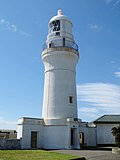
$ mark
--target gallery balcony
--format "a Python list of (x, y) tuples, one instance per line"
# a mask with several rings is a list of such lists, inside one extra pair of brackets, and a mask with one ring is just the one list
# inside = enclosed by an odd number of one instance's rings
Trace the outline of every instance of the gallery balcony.
[(72, 41), (65, 40), (64, 37), (63, 39), (53, 40), (49, 43), (45, 43), (42, 48), (42, 52), (43, 51), (47, 49), (54, 48), (65, 48), (72, 49), (78, 52), (78, 45)]

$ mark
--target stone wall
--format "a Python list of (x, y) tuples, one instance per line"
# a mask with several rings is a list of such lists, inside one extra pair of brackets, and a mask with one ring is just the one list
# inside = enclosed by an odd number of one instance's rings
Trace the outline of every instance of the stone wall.
[(15, 139), (0, 139), (0, 149), (21, 149), (21, 140)]

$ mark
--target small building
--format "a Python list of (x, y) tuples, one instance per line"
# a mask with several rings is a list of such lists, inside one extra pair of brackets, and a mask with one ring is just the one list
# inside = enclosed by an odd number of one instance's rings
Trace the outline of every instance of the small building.
[(21, 149), (21, 140), (19, 139), (17, 139), (17, 134), (16, 130), (0, 130), (0, 149)]
[(1, 138), (6, 139), (17, 139), (17, 134), (16, 130), (0, 130), (0, 140)]
[(115, 137), (112, 135), (111, 130), (112, 128), (120, 125), (120, 115), (103, 115), (103, 116), (94, 121), (94, 123), (96, 126), (96, 142), (97, 146), (111, 146), (115, 144)]

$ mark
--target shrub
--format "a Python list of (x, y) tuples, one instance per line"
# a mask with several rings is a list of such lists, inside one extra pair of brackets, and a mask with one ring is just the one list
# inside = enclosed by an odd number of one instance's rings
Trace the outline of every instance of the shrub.
[(116, 127), (113, 127), (111, 130), (114, 137), (115, 135), (115, 141), (116, 147), (117, 145), (120, 149), (120, 125)]

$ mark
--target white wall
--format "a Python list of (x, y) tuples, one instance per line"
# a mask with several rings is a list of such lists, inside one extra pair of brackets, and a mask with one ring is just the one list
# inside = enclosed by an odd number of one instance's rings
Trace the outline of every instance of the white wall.
[(43, 133), (43, 129), (44, 127), (43, 126), (39, 124), (40, 125), (29, 125), (25, 124), (23, 127), (22, 143), (22, 145), (21, 143), (23, 149), (24, 148), (29, 148), (27, 149), (31, 148), (31, 132), (33, 131), (37, 132), (37, 136), (38, 134), (37, 139), (37, 148), (42, 148), (43, 142), (43, 137), (42, 139)]
[(22, 138), (21, 143), (21, 148), (24, 149), (30, 149), (31, 147), (31, 132), (33, 131), (37, 132), (37, 148), (42, 148), (43, 142), (43, 136), (44, 132), (43, 134), (44, 129), (43, 120), (35, 118), (31, 118), (23, 117), (24, 118), (20, 118), (18, 121), (17, 132), (17, 139), (18, 139)]
[[(75, 72), (76, 64), (78, 60), (78, 56), (74, 53), (69, 51), (63, 51), (62, 50), (58, 51), (48, 52), (44, 54), (44, 51), (42, 55), (42, 60), (44, 64), (45, 68), (44, 90), (43, 109), (42, 117), (45, 119), (59, 119), (66, 118), (66, 119), (70, 117), (75, 118), (77, 117), (77, 110), (76, 91), (76, 76)], [(68, 101), (68, 97), (71, 96), (73, 97), (73, 102), (71, 105)]]
[(67, 126), (45, 126), (44, 129), (44, 137), (43, 148), (50, 149), (64, 149), (68, 147), (68, 143), (67, 140), (68, 142), (67, 135), (68, 135), (67, 130)]
[(96, 133), (96, 128), (88, 128), (87, 134), (88, 134), (87, 142), (88, 146), (96, 146), (96, 138), (97, 140)]
[(96, 140), (97, 139), (96, 135), (97, 137), (96, 132), (96, 128), (92, 127), (94, 128), (90, 127), (82, 126), (79, 128), (79, 132), (83, 132), (84, 134), (84, 145), (87, 146), (96, 146)]
[(111, 130), (114, 126), (119, 126), (116, 124), (97, 124), (97, 144), (115, 144), (115, 137), (112, 135)]
[(22, 137), (22, 135), (23, 131), (22, 133), (23, 127), (22, 125), (17, 125), (17, 139), (23, 138)]

